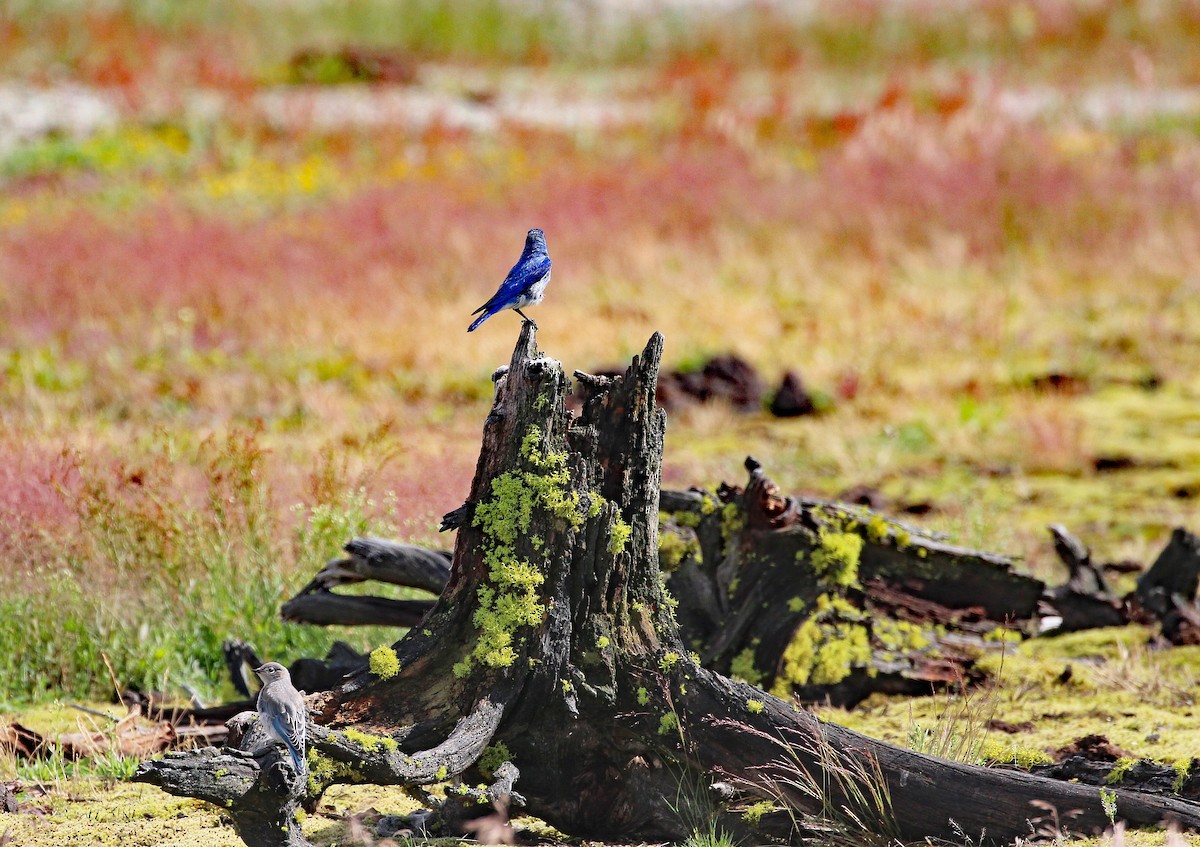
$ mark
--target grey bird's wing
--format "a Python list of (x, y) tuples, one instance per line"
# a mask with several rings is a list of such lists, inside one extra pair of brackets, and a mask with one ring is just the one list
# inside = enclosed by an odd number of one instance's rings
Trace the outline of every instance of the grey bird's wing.
[(306, 737), (307, 709), (302, 695), (289, 685), (281, 698), (281, 714), (286, 732), (282, 733), (289, 742), (303, 755)]

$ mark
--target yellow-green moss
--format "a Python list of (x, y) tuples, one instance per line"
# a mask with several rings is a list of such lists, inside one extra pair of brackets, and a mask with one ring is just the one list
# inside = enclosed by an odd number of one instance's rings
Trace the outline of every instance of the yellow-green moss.
[(718, 509), (718, 500), (707, 492), (704, 492), (701, 497), (700, 513), (705, 516), (712, 514)]
[(643, 706), (648, 705), (650, 699), (648, 691), (645, 687), (639, 687), (636, 695), (638, 704)]
[(78, 778), (45, 784), (46, 793), (37, 795), (36, 806), (41, 808), (35, 813), (28, 807), (19, 813), (9, 814), (0, 811), (0, 841), (6, 834), (12, 847), (59, 847), (63, 845), (171, 845), (175, 847), (233, 847), (242, 843), (228, 825), (228, 818), (216, 806), (196, 800), (171, 796), (156, 787), (88, 778)]
[(661, 668), (666, 672), (670, 672), (679, 661), (681, 657), (679, 653), (675, 651), (666, 651), (660, 659), (659, 663)]
[(600, 636), (597, 640), (596, 645), (598, 649), (603, 650), (607, 648), (611, 644), (610, 639), (606, 636)]
[(1088, 658), (1119, 659), (1131, 650), (1144, 645), (1150, 640), (1150, 630), (1143, 626), (1131, 625), (1130, 626), (1099, 628), (1060, 635), (1053, 638), (1031, 639), (1022, 644), (1021, 653), (1030, 657), (1046, 655), (1064, 659)]
[(512, 754), (503, 742), (496, 742), (484, 749), (476, 765), (485, 778), (492, 779), (497, 768), (508, 761), (512, 761)]
[(688, 540), (681, 534), (665, 528), (660, 531), (658, 545), (660, 570), (667, 572), (674, 571), (688, 556), (698, 560), (700, 553), (700, 546), (698, 541), (694, 536)]
[(986, 642), (1020, 643), (1023, 639), (1023, 635), (1018, 631), (1004, 626), (999, 626), (985, 633), (983, 637)]
[(1137, 763), (1138, 759), (1131, 757), (1123, 757), (1118, 759), (1113, 768), (1105, 778), (1105, 782), (1110, 785), (1117, 784), (1123, 781), (1126, 775), (1133, 766)]
[(902, 655), (921, 650), (930, 645), (928, 634), (918, 625), (911, 622), (885, 617), (873, 619), (871, 628), (872, 636), (885, 652)]
[(686, 511), (681, 511), (674, 513), (660, 513), (660, 522), (664, 517), (668, 517), (681, 527), (688, 527), (694, 529), (699, 526), (702, 516), (694, 512)]
[(866, 530), (868, 538), (877, 543), (881, 543), (887, 540), (889, 536), (888, 522), (878, 515), (872, 515), (866, 525)]
[[(1026, 641), (1005, 651), (994, 651), (982, 657), (975, 667), (991, 675), (992, 685), (975, 691), (920, 697), (889, 697), (875, 694), (852, 712), (818, 707), (817, 714), (862, 733), (900, 745), (907, 744), (914, 724), (933, 729), (936, 736), (971, 735), (994, 742), (983, 750), (1003, 761), (1014, 760), (1008, 745), (1017, 744), (1018, 759), (1028, 766), (1038, 751), (1056, 749), (1087, 734), (1098, 733), (1139, 759), (1149, 758), (1171, 766), (1178, 761), (1188, 762), (1200, 746), (1200, 726), (1192, 715), (1195, 699), (1195, 668), (1200, 661), (1200, 647), (1177, 647), (1167, 651), (1152, 651), (1143, 646), (1149, 630), (1144, 627), (1109, 631), (1107, 638), (1075, 640), (1075, 634)], [(982, 723), (991, 717), (1019, 725), (1022, 731), (1012, 736), (986, 731)], [(1069, 662), (1074, 672), (1064, 684), (1060, 675)], [(972, 761), (978, 761), (979, 745), (972, 746)], [(1090, 657), (1086, 662), (1069, 658), (1081, 653)]]
[(443, 781), (449, 778), (449, 772), (447, 766), (443, 765), (444, 766), (439, 767), (435, 774), (435, 779), (439, 781)]
[(980, 744), (978, 754), (981, 761), (987, 764), (1011, 764), (1027, 771), (1035, 765), (1051, 763), (1053, 760), (1045, 751), (1030, 747), (1021, 746), (987, 738)]
[(807, 684), (835, 684), (848, 676), (854, 668), (867, 664), (871, 657), (870, 639), (865, 626), (859, 622), (863, 617), (862, 613), (843, 598), (828, 594), (818, 597), (815, 612), (796, 629), (788, 646), (784, 651), (782, 668), (772, 688), (772, 693), (787, 698), (795, 686)]
[(1191, 773), (1193, 759), (1189, 757), (1176, 759), (1172, 764), (1176, 777), (1173, 783), (1173, 790), (1177, 793), (1182, 790)]
[(610, 540), (607, 548), (609, 553), (613, 555), (618, 555), (624, 551), (630, 538), (632, 530), (630, 525), (626, 523), (619, 516), (614, 519), (610, 532)]
[[(864, 542), (861, 536), (852, 532), (834, 532), (822, 529), (819, 534), (819, 545), (811, 554), (811, 564), (818, 578), (825, 584), (845, 588), (858, 586), (858, 569), (862, 547)], [(796, 557), (801, 558), (803, 553), (798, 553)]]
[(347, 740), (356, 744), (369, 752), (378, 752), (382, 751), (395, 752), (399, 749), (398, 741), (388, 736), (379, 736), (368, 734), (353, 728), (348, 728), (341, 733)]
[(722, 538), (727, 542), (743, 530), (745, 526), (745, 518), (737, 503), (728, 503), (721, 509), (721, 530)]
[(774, 802), (768, 800), (764, 800), (753, 804), (748, 807), (743, 811), (742, 816), (743, 820), (752, 827), (756, 827), (761, 821), (762, 817), (766, 814), (776, 809)]
[(757, 699), (748, 699), (746, 703), (747, 710), (753, 714), (760, 714), (764, 709), (764, 702)]
[(730, 673), (733, 678), (743, 680), (753, 685), (760, 685), (763, 679), (763, 673), (754, 666), (755, 652), (753, 647), (748, 647), (735, 656), (730, 665)]
[(678, 716), (673, 712), (668, 712), (661, 717), (658, 732), (661, 735), (665, 735), (677, 729), (679, 725)]
[(362, 783), (368, 781), (354, 765), (336, 760), (323, 755), (313, 748), (309, 748), (306, 753), (307, 771), (307, 783), (309, 794), (318, 795), (333, 783)]
[(369, 667), (371, 673), (383, 679), (389, 679), (397, 675), (401, 669), (401, 664), (394, 649), (387, 646), (380, 646), (371, 652), (369, 658)]
[[(516, 658), (516, 633), (520, 628), (539, 626), (544, 619), (545, 609), (538, 592), (545, 578), (539, 565), (518, 558), (515, 547), (518, 539), (529, 534), (535, 509), (540, 509), (576, 528), (582, 525), (584, 518), (578, 493), (569, 490), (570, 481), (565, 452), (543, 451), (541, 429), (532, 426), (521, 443), (521, 458), (531, 469), (504, 473), (493, 479), (491, 497), (476, 508), (473, 525), (482, 529), (485, 540), (484, 562), (488, 570), (488, 584), (480, 586), (476, 593), (478, 606), (472, 619), (479, 631), (479, 637), (471, 655), (489, 667), (509, 667)], [(456, 676), (470, 671), (459, 664), (454, 667)], [(596, 506), (594, 498), (587, 513)]]

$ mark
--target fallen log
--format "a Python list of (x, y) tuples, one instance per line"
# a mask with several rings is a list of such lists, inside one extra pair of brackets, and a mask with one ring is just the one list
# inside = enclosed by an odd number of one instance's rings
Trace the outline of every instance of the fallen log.
[(818, 500), (783, 496), (753, 458), (746, 459), (750, 478), (745, 490), (723, 485), (716, 495), (698, 490), (663, 498), (661, 508), (666, 517), (660, 538), (660, 565), (670, 573), (666, 587), (677, 600), (684, 638), (701, 656), (703, 665), (766, 687), (779, 696), (850, 706), (872, 692), (927, 693), (930, 682), (959, 682), (970, 678), (975, 657), (996, 644), (987, 637), (1008, 627), (1020, 629), (1034, 615), (1044, 584), (1015, 572), (1009, 557), (956, 546), (868, 509)]
[(1166, 546), (1152, 565), (1137, 581), (1135, 595), (1140, 606), (1161, 618), (1165, 617), (1173, 608), (1173, 598), (1180, 598), (1185, 604), (1194, 603), (1200, 583), (1200, 538), (1182, 528), (1176, 528)]
[[(746, 491), (724, 485), (719, 492), (661, 492), (658, 556), (686, 643), (701, 654), (704, 665), (806, 700), (851, 705), (873, 692), (924, 693), (931, 685), (971, 680), (977, 656), (999, 645), (987, 637), (1004, 627), (1021, 628), (1031, 619), (1044, 586), (1040, 581), (1015, 573), (1008, 557), (951, 545), (938, 536), (864, 508), (819, 500), (782, 497), (754, 459), (748, 458), (750, 481)], [(391, 599), (330, 595), (328, 586), (370, 578), (427, 589), (438, 583), (438, 570), (423, 571), (421, 584), (402, 563), (420, 559), (442, 561), (440, 553), (378, 539), (356, 538), (345, 546), (351, 557), (333, 561), (297, 596), (283, 606), (284, 619), (309, 622), (414, 626), (420, 617), (402, 618), (391, 613)], [(469, 524), (476, 502), (471, 499), (444, 519), (443, 528)], [(612, 386), (610, 377), (585, 377), (591, 393)], [(797, 657), (797, 640), (806, 641), (807, 659)], [(334, 617), (329, 612), (343, 604), (354, 608)], [(368, 569), (367, 562), (389, 562), (388, 567)]]
[(174, 747), (179, 738), (179, 733), (171, 722), (164, 720), (149, 721), (142, 717), (138, 709), (117, 721), (107, 730), (81, 731), (50, 736), (46, 736), (15, 722), (0, 726), (0, 752), (22, 759), (40, 759), (55, 755), (71, 761), (107, 753), (116, 753), (124, 756), (144, 758)]
[[(1046, 807), (1073, 812), (1073, 830), (1098, 833), (1110, 823), (1097, 788), (942, 760), (874, 740), (817, 719), (791, 702), (705, 668), (689, 652), (658, 569), (659, 486), (665, 417), (653, 401), (663, 339), (656, 334), (626, 372), (590, 396), (577, 417), (565, 411), (568, 380), (560, 364), (537, 351), (533, 324), (526, 322), (508, 368), (496, 375), (496, 400), (484, 426), (483, 443), (466, 511), (461, 513), (449, 582), (424, 621), (336, 691), (308, 698), (318, 725), (310, 729), (310, 797), (334, 782), (359, 781), (417, 786), (464, 775), (472, 782), (497, 760), (521, 767), (518, 787), (530, 813), (579, 838), (676, 841), (709, 823), (744, 839), (796, 839), (838, 809), (851, 809), (865, 827), (907, 841), (972, 838), (975, 843), (1004, 844), (1029, 833), (1029, 821)], [(264, 780), (246, 764), (235, 775), (224, 771), (224, 753), (209, 749), (146, 764), (138, 777), (175, 793), (227, 803), (248, 845), (304, 844), (290, 815), (299, 799), (290, 785)], [(1200, 826), (1200, 804), (1117, 789), (1118, 814), (1133, 825), (1153, 825), (1170, 818), (1186, 826)], [(836, 518), (843, 535), (854, 533), (841, 516), (808, 513), (815, 525), (800, 522), (764, 535), (789, 550), (805, 549), (808, 566), (836, 584), (837, 561), (819, 561), (812, 541)], [(1029, 588), (994, 565), (927, 538), (926, 557), (972, 560), (979, 583), (1006, 588), (1007, 596), (987, 599), (996, 609), (1019, 609)], [(742, 496), (757, 497), (769, 507), (747, 512), (747, 530), (791, 511), (759, 476)], [(933, 576), (913, 583), (912, 595), (944, 607), (951, 596)], [(873, 556), (859, 559), (859, 574), (887, 574), (895, 559), (882, 542)], [(785, 812), (745, 817), (747, 805), (765, 799), (782, 806)]]

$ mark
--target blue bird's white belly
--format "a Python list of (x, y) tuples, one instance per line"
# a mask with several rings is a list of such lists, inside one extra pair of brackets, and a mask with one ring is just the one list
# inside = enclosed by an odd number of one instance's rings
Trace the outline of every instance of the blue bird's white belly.
[(522, 308), (529, 305), (534, 305), (539, 303), (543, 300), (547, 286), (551, 277), (551, 273), (549, 270), (543, 277), (532, 284), (521, 293), (514, 302), (513, 308)]

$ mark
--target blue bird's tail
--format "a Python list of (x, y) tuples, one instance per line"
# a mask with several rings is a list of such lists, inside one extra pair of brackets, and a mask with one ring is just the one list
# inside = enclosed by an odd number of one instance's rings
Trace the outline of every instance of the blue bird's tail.
[(468, 328), (468, 332), (472, 332), (476, 329), (493, 314), (491, 313), (484, 313), (470, 324)]

